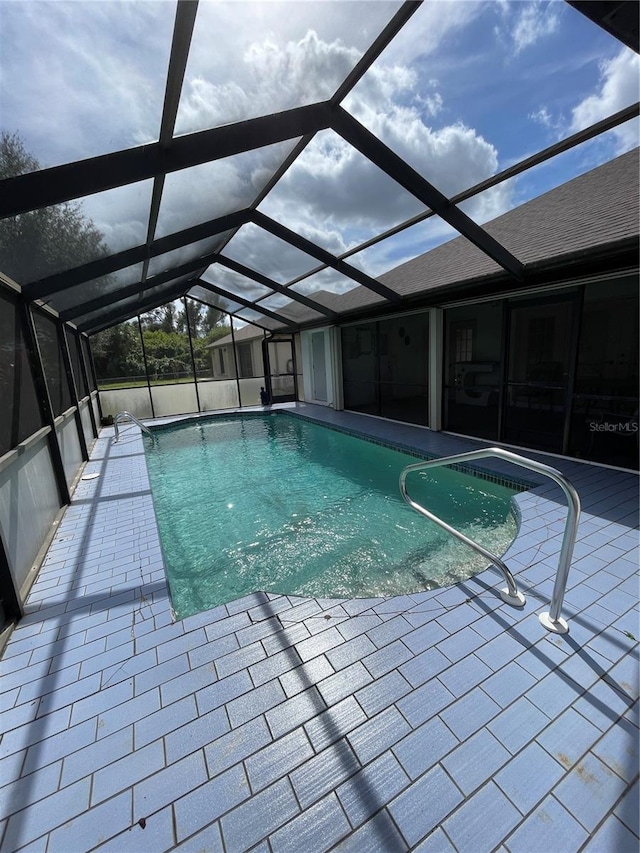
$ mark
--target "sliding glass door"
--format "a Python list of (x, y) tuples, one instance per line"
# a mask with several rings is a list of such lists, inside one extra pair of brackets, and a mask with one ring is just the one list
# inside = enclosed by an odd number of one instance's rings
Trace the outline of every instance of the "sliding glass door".
[(427, 311), (426, 312), (342, 328), (344, 408), (406, 422), (428, 425), (428, 370), (429, 316)]
[(568, 406), (569, 380), (572, 370), (571, 358), (577, 311), (576, 296), (570, 295), (565, 298), (528, 301), (509, 301), (508, 306), (508, 335), (509, 339), (504, 407), (503, 440), (514, 444), (562, 453), (565, 439), (565, 417)]

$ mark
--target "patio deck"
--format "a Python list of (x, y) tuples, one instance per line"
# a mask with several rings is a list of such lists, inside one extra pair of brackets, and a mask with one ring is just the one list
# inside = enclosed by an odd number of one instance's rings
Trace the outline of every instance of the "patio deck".
[[(633, 474), (531, 453), (566, 473), (579, 491), (584, 509), (563, 611), (571, 630), (564, 637), (545, 632), (535, 614), (548, 609), (565, 516), (561, 489), (549, 482), (517, 496), (522, 526), (505, 558), (528, 598), (524, 609), (509, 608), (495, 593), (502, 580), (490, 570), (454, 587), (384, 600), (314, 600), (259, 593), (173, 624), (140, 433), (133, 427), (113, 446), (111, 429), (103, 429), (84, 472), (101, 475), (79, 483), (28, 600), (27, 613), (11, 637), (0, 663), (0, 847), (3, 853), (101, 851), (215, 851), (397, 853), (582, 851), (620, 853), (638, 850), (638, 478)], [(302, 414), (440, 455), (487, 445), (410, 426), (298, 404)]]

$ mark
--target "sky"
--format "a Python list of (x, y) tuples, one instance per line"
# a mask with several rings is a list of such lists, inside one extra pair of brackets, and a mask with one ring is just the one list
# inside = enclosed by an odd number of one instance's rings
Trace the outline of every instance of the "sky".
[[(561, 0), (427, 0), (344, 100), (341, 106), (447, 196), (460, 191), (638, 100), (640, 73), (639, 57)], [(158, 138), (175, 10), (174, 0), (72, 0), (0, 0), (0, 130), (19, 133), (26, 147), (44, 167), (140, 145)], [(187, 133), (328, 99), (401, 4), (384, 0), (258, 2), (201, 0), (178, 111), (176, 134)], [(425, 210), (424, 206), (330, 130), (318, 134), (258, 209), (337, 255)], [(297, 139), (167, 176), (156, 237), (247, 206), (295, 145)], [(637, 120), (464, 203), (463, 210), (481, 224), (639, 144)], [(82, 209), (103, 232), (114, 252), (145, 242), (152, 181), (87, 197)], [(228, 244), (225, 254), (283, 283), (317, 266), (309, 256), (290, 250), (255, 226), (244, 226)], [(352, 257), (348, 260), (374, 277), (456, 235), (436, 216)], [(328, 273), (318, 278), (318, 288), (340, 292), (353, 286), (347, 279)]]

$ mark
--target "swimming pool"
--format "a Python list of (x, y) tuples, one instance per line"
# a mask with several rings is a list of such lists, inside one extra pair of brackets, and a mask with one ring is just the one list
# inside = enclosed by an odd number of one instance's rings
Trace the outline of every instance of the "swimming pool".
[[(153, 442), (145, 439), (147, 463), (173, 607), (179, 619), (256, 591), (335, 598), (390, 596), (450, 585), (487, 567), (485, 560), (408, 507), (399, 496), (398, 475), (415, 457), (279, 411), (265, 415), (246, 415), (178, 423), (157, 431)], [(413, 497), (500, 556), (517, 533), (511, 506), (514, 489), (454, 470), (442, 468), (410, 475), (408, 485)]]

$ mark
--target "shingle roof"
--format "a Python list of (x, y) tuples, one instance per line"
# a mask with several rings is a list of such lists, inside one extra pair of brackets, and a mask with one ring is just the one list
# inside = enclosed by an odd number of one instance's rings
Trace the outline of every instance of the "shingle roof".
[[(484, 229), (525, 265), (526, 272), (548, 267), (559, 268), (581, 254), (586, 261), (627, 239), (637, 237), (640, 231), (639, 189), (640, 149), (636, 148), (486, 223)], [(405, 298), (425, 294), (448, 293), (452, 287), (466, 286), (481, 288), (493, 279), (505, 279), (507, 274), (500, 266), (464, 237), (457, 237), (381, 275), (378, 280)], [(339, 313), (352, 312), (377, 305), (386, 309), (392, 307), (384, 298), (361, 285), (341, 295), (324, 290), (309, 294), (313, 300)], [(293, 301), (276, 311), (300, 325), (316, 319), (305, 305)], [(236, 332), (236, 339), (247, 339), (260, 335), (253, 326)], [(282, 328), (276, 321), (266, 317), (261, 323), (268, 328)], [(232, 342), (229, 336), (216, 342), (216, 346)]]
[(254, 325), (248, 325), (238, 329), (234, 329), (233, 336), (230, 334), (220, 338), (207, 346), (208, 349), (216, 348), (220, 346), (232, 344), (234, 337), (236, 343), (255, 339), (263, 336), (263, 329)]
[[(579, 253), (598, 254), (606, 247), (639, 235), (639, 195), (638, 182), (640, 149), (637, 148), (506, 213), (484, 225), (484, 229), (524, 263), (527, 270), (542, 265), (560, 265)], [(458, 237), (412, 260), (407, 262), (380, 276), (380, 281), (405, 297), (467, 283), (483, 283), (490, 277), (504, 274), (502, 268), (463, 237)], [(336, 295), (324, 304), (342, 312), (382, 303), (380, 297), (362, 287), (358, 287), (341, 296)]]

